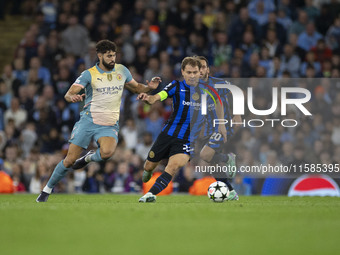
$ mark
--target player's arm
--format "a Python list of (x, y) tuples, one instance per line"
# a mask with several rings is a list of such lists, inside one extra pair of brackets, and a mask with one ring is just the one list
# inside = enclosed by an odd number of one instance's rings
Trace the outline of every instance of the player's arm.
[[(216, 108), (216, 112), (218, 119), (224, 119), (224, 112), (223, 103), (221, 103), (218, 99), (217, 101)], [(224, 124), (219, 124), (218, 131), (223, 137), (224, 138), (224, 142), (227, 142), (227, 132), (226, 128)]]
[(64, 97), (67, 102), (72, 103), (82, 101), (85, 96), (85, 94), (80, 94), (82, 95), (77, 94), (83, 89), (83, 87), (77, 84), (73, 84), (69, 89), (67, 92)]
[(160, 97), (159, 93), (154, 95), (149, 95), (145, 93), (140, 93), (137, 98), (137, 99), (141, 100), (146, 103), (149, 104), (153, 104), (158, 101), (161, 101), (161, 95)]
[[(240, 128), (242, 124), (240, 123), (242, 123), (242, 119), (241, 115), (234, 115), (232, 119), (233, 125), (234, 126), (236, 127), (236, 130)], [(233, 97), (232, 98), (231, 93), (228, 93), (227, 95), (227, 99), (230, 103), (230, 105), (233, 105), (233, 101), (232, 103)], [(233, 112), (233, 108), (232, 111), (230, 112)], [(236, 123), (238, 124), (233, 124)]]
[[(158, 101), (163, 101), (169, 97), (172, 97), (174, 94), (176, 90), (177, 81), (173, 81), (173, 82), (169, 84), (160, 92), (154, 95), (149, 95), (144, 92), (139, 94), (137, 98), (138, 99), (143, 101), (149, 104), (153, 104)], [(160, 77), (155, 77), (158, 78)]]
[(141, 83), (139, 83), (133, 79), (125, 84), (126, 88), (132, 92), (132, 93), (136, 93), (138, 94), (143, 93), (147, 93), (157, 88), (160, 82), (161, 82), (161, 78), (159, 77), (153, 77), (150, 82), (148, 80), (146, 81), (147, 85), (145, 85)]
[[(237, 130), (241, 127), (242, 119), (241, 115), (234, 115), (232, 119), (233, 125), (235, 125), (235, 126)], [(235, 123), (237, 124), (234, 124)]]

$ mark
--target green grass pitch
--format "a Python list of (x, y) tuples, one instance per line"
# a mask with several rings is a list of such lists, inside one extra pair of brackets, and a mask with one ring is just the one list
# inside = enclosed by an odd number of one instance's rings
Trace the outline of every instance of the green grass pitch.
[(340, 198), (303, 197), (241, 197), (239, 201), (212, 203), (206, 196), (198, 197), (186, 195), (178, 195), (158, 197), (157, 203), (145, 204), (137, 203), (139, 196), (135, 195), (52, 195), (47, 203), (35, 203), (36, 195), (0, 195), (0, 255), (7, 255), (38, 255), (42, 255), (128, 254), (232, 254), (338, 254), (340, 250)]

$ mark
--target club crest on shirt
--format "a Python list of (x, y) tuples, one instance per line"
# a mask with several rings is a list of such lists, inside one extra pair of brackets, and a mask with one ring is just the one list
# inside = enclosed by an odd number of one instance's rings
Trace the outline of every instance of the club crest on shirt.
[(118, 81), (121, 81), (122, 79), (122, 75), (121, 74), (117, 74), (116, 77)]
[(199, 99), (199, 95), (196, 91), (192, 96), (192, 99), (196, 101)]
[(112, 79), (112, 74), (107, 74), (107, 77), (110, 82)]
[(154, 158), (155, 154), (153, 151), (150, 151), (149, 153), (149, 157), (152, 158)]

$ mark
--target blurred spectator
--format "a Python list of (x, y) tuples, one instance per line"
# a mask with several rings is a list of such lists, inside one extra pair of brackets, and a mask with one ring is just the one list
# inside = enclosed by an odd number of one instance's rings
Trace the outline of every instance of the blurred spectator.
[(6, 84), (3, 79), (0, 78), (0, 101), (3, 105), (2, 109), (1, 110), (3, 111), (8, 108), (9, 108), (11, 104), (12, 96), (9, 89), (8, 88)]
[(340, 47), (340, 17), (337, 17), (334, 21), (333, 25), (329, 28), (326, 34), (326, 41), (329, 47), (333, 50)]
[(282, 147), (282, 153), (279, 157), (282, 164), (287, 166), (290, 163), (294, 160), (293, 151), (294, 146), (293, 145), (291, 142), (285, 142)]
[(37, 79), (41, 79), (44, 85), (51, 84), (51, 75), (49, 70), (45, 67), (41, 66), (41, 63), (39, 58), (37, 57), (32, 57), (30, 61), (30, 72), (35, 72), (37, 75)]
[(293, 23), (289, 30), (289, 34), (297, 34), (298, 36), (304, 31), (306, 26), (308, 22), (308, 16), (306, 12), (302, 10), (300, 10), (298, 15), (298, 19), (294, 22)]
[(243, 35), (246, 30), (256, 34), (258, 34), (257, 24), (254, 20), (249, 17), (249, 14), (247, 8), (241, 8), (239, 12), (239, 16), (234, 20), (230, 27), (229, 34), (228, 34), (233, 47), (239, 46), (242, 40), (243, 36)]
[(285, 30), (287, 30), (291, 27), (292, 23), (293, 23), (291, 18), (288, 16), (284, 10), (285, 9), (279, 9), (278, 12), (277, 23), (281, 24)]
[(100, 166), (97, 162), (93, 162), (87, 166), (87, 171), (86, 178), (83, 185), (83, 191), (89, 193), (99, 193), (100, 191), (100, 184), (102, 180), (102, 178), (99, 173), (100, 167)]
[(321, 8), (320, 14), (315, 20), (315, 24), (318, 32), (320, 32), (324, 37), (326, 34), (326, 33), (332, 24), (334, 19), (331, 15), (329, 9), (327, 5), (322, 5)]
[(218, 67), (222, 65), (223, 62), (230, 62), (230, 61), (232, 57), (232, 49), (231, 45), (228, 44), (228, 37), (226, 33), (222, 31), (218, 31), (214, 34), (216, 43), (213, 44), (211, 49), (212, 53), (213, 60), (214, 66)]
[(322, 63), (326, 60), (330, 60), (332, 56), (332, 50), (329, 48), (328, 48), (324, 39), (319, 39), (316, 46), (312, 47), (311, 50), (315, 55), (315, 60), (321, 63)]
[(305, 76), (308, 66), (310, 66), (314, 68), (316, 74), (320, 73), (321, 71), (321, 64), (317, 61), (315, 61), (315, 57), (314, 52), (311, 51), (306, 54), (306, 61), (301, 64), (301, 69), (300, 71), (302, 76)]
[(25, 127), (22, 131), (20, 137), (20, 146), (23, 152), (24, 156), (28, 156), (31, 150), (35, 144), (38, 138), (38, 137), (34, 123), (30, 122), (28, 122), (25, 126)]
[(243, 60), (246, 62), (248, 62), (250, 58), (250, 57), (253, 53), (257, 53), (259, 52), (259, 48), (257, 44), (256, 44), (254, 40), (254, 36), (251, 32), (247, 31), (246, 31), (243, 36), (242, 42), (241, 45), (241, 49), (244, 53)]
[(62, 32), (62, 41), (63, 49), (64, 49), (66, 53), (71, 53), (76, 55), (77, 56), (84, 56), (86, 53), (88, 49), (89, 39), (88, 32), (85, 27), (79, 24), (78, 23), (78, 17), (74, 15), (71, 15), (68, 22), (69, 22), (69, 26)]
[(304, 9), (306, 12), (309, 18), (309, 20), (310, 20), (314, 21), (320, 14), (320, 10), (313, 5), (313, 0), (305, 0), (305, 5)]
[(153, 141), (154, 140), (155, 140), (162, 130), (164, 122), (164, 120), (158, 110), (157, 110), (154, 109), (149, 112), (148, 117), (145, 118), (146, 130), (148, 132), (152, 134)]
[(159, 77), (161, 76), (159, 60), (157, 59), (159, 58), (153, 57), (149, 59), (148, 63), (148, 67), (145, 71), (143, 80), (146, 81), (152, 81), (150, 80), (154, 77)]
[(147, 158), (149, 150), (151, 149), (153, 141), (152, 135), (153, 134), (145, 132), (147, 133), (144, 133), (142, 142), (137, 144), (136, 148), (136, 152), (144, 161)]
[(306, 31), (301, 33), (298, 38), (298, 42), (297, 44), (298, 46), (306, 51), (308, 51), (317, 44), (318, 40), (322, 38), (322, 35), (316, 31), (315, 32), (315, 27), (314, 23), (310, 22), (306, 27)]
[(7, 87), (7, 91), (13, 94), (13, 88), (16, 88), (20, 86), (20, 80), (16, 79), (15, 74), (14, 76), (13, 70), (11, 65), (5, 65), (3, 71), (3, 73), (1, 77), (3, 81), (6, 85)]
[(270, 29), (268, 29), (267, 32), (266, 37), (264, 40), (263, 44), (269, 51), (269, 55), (272, 59), (275, 56), (279, 56), (282, 52), (282, 45), (278, 39), (277, 36), (276, 30)]
[(281, 70), (284, 71), (289, 71), (290, 75), (294, 78), (298, 78), (299, 77), (300, 67), (300, 58), (296, 55), (294, 53), (293, 48), (290, 44), (286, 44), (284, 47), (283, 53), (281, 57)]
[(276, 35), (280, 43), (284, 44), (286, 41), (287, 32), (284, 26), (279, 23), (275, 12), (271, 12), (268, 17), (268, 22), (265, 23), (261, 28), (262, 38), (264, 38), (267, 36), (266, 31), (272, 30), (276, 32)]
[(138, 134), (137, 129), (135, 123), (133, 119), (127, 119), (125, 124), (123, 128), (121, 130), (121, 132), (120, 132), (124, 139), (126, 146), (127, 149), (135, 149), (137, 145), (138, 138)]
[(20, 103), (18, 98), (12, 98), (11, 103), (11, 107), (5, 111), (4, 116), (4, 122), (6, 126), (11, 118), (13, 120), (16, 128), (21, 128), (21, 127), (27, 119), (27, 113), (25, 109), (20, 108)]
[(133, 178), (130, 172), (128, 163), (126, 162), (121, 162), (118, 164), (117, 171), (114, 175), (113, 187), (112, 187), (111, 191), (115, 193), (119, 193), (130, 192), (131, 187), (133, 179)]
[(14, 68), (13, 73), (14, 77), (20, 81), (22, 83), (20, 84), (25, 84), (27, 80), (28, 72), (29, 71), (25, 70), (25, 63), (23, 58), (16, 58), (14, 61)]

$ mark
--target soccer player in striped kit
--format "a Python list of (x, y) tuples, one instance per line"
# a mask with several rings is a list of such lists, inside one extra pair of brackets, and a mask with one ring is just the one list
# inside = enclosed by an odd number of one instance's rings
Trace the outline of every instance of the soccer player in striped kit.
[[(224, 140), (222, 135), (218, 131), (217, 127), (213, 127), (213, 120), (217, 118), (215, 108), (208, 108), (208, 111), (205, 128), (205, 137), (207, 137), (205, 146), (202, 149), (200, 153), (200, 157), (205, 161), (210, 164), (217, 164), (221, 163), (236, 169), (236, 164), (235, 159), (236, 157), (234, 153), (225, 153), (223, 150), (225, 146), (225, 142), (229, 142)], [(214, 88), (216, 84), (222, 84), (226, 82), (222, 79), (219, 79), (209, 76), (209, 66), (208, 61), (205, 57), (201, 56), (195, 56), (201, 63), (202, 66), (200, 70), (201, 75), (200, 78), (210, 86)], [(220, 173), (214, 178), (218, 181), (221, 181), (225, 183), (230, 191), (227, 200), (239, 200), (238, 194), (230, 183), (227, 177), (233, 178), (237, 172), (236, 171), (227, 173)], [(222, 101), (223, 107), (223, 119), (227, 119), (229, 124), (231, 120), (231, 116), (227, 97), (230, 92), (229, 90), (224, 88), (225, 89), (216, 89)], [(233, 128), (229, 125), (227, 125), (227, 141), (231, 138), (234, 132)], [(237, 115), (233, 117), (233, 122), (241, 122), (241, 117)]]
[[(142, 93), (137, 97), (150, 105), (158, 101), (162, 101), (169, 97), (173, 97), (173, 112), (151, 149), (144, 165), (143, 182), (149, 181), (153, 171), (162, 159), (170, 158), (164, 172), (158, 177), (155, 183), (147, 193), (139, 199), (139, 202), (155, 202), (157, 194), (167, 187), (172, 178), (177, 172), (182, 167), (188, 162), (194, 149), (194, 144), (204, 124), (205, 116), (201, 114), (201, 95), (203, 88), (203, 84), (199, 83), (201, 63), (198, 59), (191, 57), (187, 57), (182, 60), (181, 70), (184, 81), (179, 81), (175, 80), (168, 85), (160, 92), (153, 96)], [(226, 140), (226, 130), (225, 125), (220, 125), (222, 135)]]

